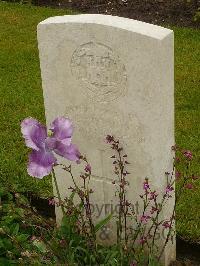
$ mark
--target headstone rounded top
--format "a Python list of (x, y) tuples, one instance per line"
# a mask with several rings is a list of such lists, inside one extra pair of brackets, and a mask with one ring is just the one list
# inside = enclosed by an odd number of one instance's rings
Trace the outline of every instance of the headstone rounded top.
[(172, 33), (173, 31), (169, 29), (159, 26), (139, 21), (131, 19), (116, 16), (97, 14), (83, 14), (79, 15), (67, 15), (61, 16), (51, 17), (39, 23), (38, 28), (43, 25), (58, 24), (78, 23), (79, 24), (94, 24), (112, 27), (121, 29), (148, 36), (153, 38), (162, 40), (163, 39), (168, 35)]

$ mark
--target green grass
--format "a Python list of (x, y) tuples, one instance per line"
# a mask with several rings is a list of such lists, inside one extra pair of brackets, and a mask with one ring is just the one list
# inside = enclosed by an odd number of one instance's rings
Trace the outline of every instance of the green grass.
[[(175, 117), (176, 121), (175, 134), (177, 144), (184, 148), (192, 150), (196, 156), (194, 165), (192, 171), (200, 175), (200, 62), (200, 30), (188, 29), (174, 28), (175, 34)], [(176, 211), (177, 217), (177, 233), (183, 237), (191, 239), (191, 241), (200, 241), (200, 213), (199, 209), (200, 203), (200, 179), (194, 191), (187, 191), (182, 197)]]
[(39, 64), (36, 34), (36, 28), (38, 23), (48, 17), (52, 16), (68, 14), (72, 12), (42, 8), (33, 7), (28, 5), (10, 4), (4, 2), (0, 2), (0, 90), (0, 97), (1, 101), (0, 108), (0, 125), (1, 129), (0, 140), (0, 179), (5, 184), (9, 184), (18, 191), (21, 190), (31, 191), (43, 195), (48, 195), (52, 193), (51, 182), (49, 178), (45, 178), (42, 180), (37, 180), (28, 176), (26, 171), (27, 151), (20, 133), (20, 123), (25, 117), (30, 116), (34, 117), (44, 122), (44, 111)]
[[(44, 111), (37, 44), (36, 35), (36, 27), (39, 22), (50, 16), (69, 14), (69, 11), (60, 10), (0, 2), (0, 97), (1, 101), (0, 108), (0, 123), (1, 130), (0, 139), (0, 181), (3, 186), (6, 184), (19, 191), (31, 191), (40, 195), (47, 196), (52, 194), (50, 177), (42, 180), (37, 180), (28, 176), (26, 171), (27, 151), (20, 133), (20, 123), (25, 117), (30, 116), (34, 117), (44, 122)], [(182, 28), (172, 28), (175, 32), (175, 86), (176, 90), (175, 94), (176, 100), (176, 143), (187, 149), (191, 149), (196, 155), (197, 164), (194, 167), (194, 171), (200, 173), (200, 98), (199, 85), (200, 71), (199, 66), (200, 54), (200, 31), (192, 29)], [(200, 181), (195, 191), (189, 191), (185, 193), (177, 209), (177, 230), (179, 234), (185, 238), (196, 241), (200, 240)]]

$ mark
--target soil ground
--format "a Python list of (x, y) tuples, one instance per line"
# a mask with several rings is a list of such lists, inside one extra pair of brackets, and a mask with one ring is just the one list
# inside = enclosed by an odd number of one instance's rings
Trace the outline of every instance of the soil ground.
[(134, 19), (143, 21), (154, 24), (163, 25), (172, 25), (197, 28), (200, 27), (200, 15), (196, 16), (196, 22), (195, 19), (195, 14), (200, 11), (200, 0), (33, 0), (35, 5), (48, 6), (58, 7), (63, 8), (70, 8), (83, 13), (93, 13), (110, 14)]

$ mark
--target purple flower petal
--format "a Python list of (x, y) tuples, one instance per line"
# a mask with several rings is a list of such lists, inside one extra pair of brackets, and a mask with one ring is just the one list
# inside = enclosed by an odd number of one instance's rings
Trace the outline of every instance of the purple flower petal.
[(80, 159), (81, 154), (80, 153), (77, 146), (73, 144), (71, 144), (71, 145), (67, 147), (67, 151), (64, 157), (69, 160), (72, 161), (77, 161), (77, 163)]
[(71, 161), (79, 161), (81, 153), (80, 155), (80, 153), (76, 145), (72, 144), (68, 145), (70, 146), (63, 145), (63, 143), (61, 142), (57, 142), (56, 149), (55, 147), (54, 152), (63, 157)]
[(61, 141), (53, 137), (48, 137), (50, 138), (47, 138), (45, 142), (47, 149), (54, 151), (54, 152), (63, 157), (64, 153), (65, 155), (66, 150), (71, 144), (71, 139), (68, 138)]
[(56, 159), (53, 154), (52, 152), (49, 152), (43, 149), (43, 150), (36, 151), (34, 150), (30, 153), (29, 157), (28, 172), (29, 175), (34, 177), (41, 178), (42, 178), (50, 173), (54, 164), (56, 163)]
[(56, 139), (52, 137), (47, 137), (45, 141), (45, 143), (46, 149), (53, 150), (56, 148), (57, 139)]
[(46, 127), (39, 123), (36, 119), (31, 118), (27, 118), (23, 120), (21, 124), (21, 131), (25, 140), (26, 146), (38, 151), (40, 149), (43, 147), (44, 147), (44, 142), (47, 136), (47, 134)]
[(71, 120), (68, 119), (64, 117), (60, 117), (58, 118), (57, 118), (52, 122), (51, 129), (53, 133), (53, 137), (58, 139), (61, 140), (67, 139), (72, 137), (73, 132), (73, 128)]

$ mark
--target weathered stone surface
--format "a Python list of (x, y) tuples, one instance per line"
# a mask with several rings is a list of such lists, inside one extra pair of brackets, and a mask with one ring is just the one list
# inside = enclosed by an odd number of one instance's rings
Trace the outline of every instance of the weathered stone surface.
[[(98, 220), (103, 217), (109, 208), (108, 203), (116, 207), (115, 191), (111, 181), (114, 177), (112, 170), (112, 162), (110, 158), (112, 152), (104, 140), (107, 134), (115, 135), (122, 143), (131, 163), (129, 170), (131, 174), (129, 178), (130, 186), (128, 197), (132, 202), (136, 202), (141, 191), (143, 179), (147, 176), (158, 192), (166, 187), (165, 171), (172, 170), (172, 156), (170, 148), (174, 143), (174, 106), (173, 31), (157, 26), (123, 18), (101, 15), (75, 15), (49, 18), (38, 25), (38, 37), (46, 116), (48, 125), (56, 117), (64, 115), (72, 119), (75, 126), (73, 142), (78, 144), (82, 153), (86, 154), (92, 166), (93, 173), (92, 186), (95, 192), (93, 196), (94, 216)], [(62, 170), (57, 170), (56, 175), (63, 198), (69, 192), (67, 188), (72, 184), (69, 176)], [(166, 249), (164, 259), (166, 264), (175, 257), (175, 244), (169, 244)], [(173, 199), (163, 213), (163, 217), (169, 217), (172, 211)], [(115, 226), (111, 223), (109, 239), (115, 241)], [(57, 221), (61, 219), (61, 213), (57, 209)], [(79, 177), (77, 166), (75, 173)]]

